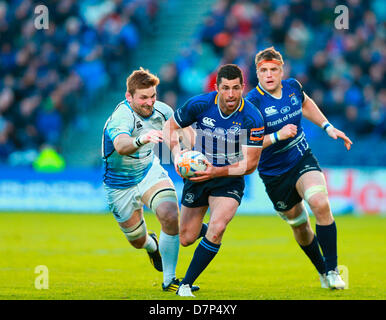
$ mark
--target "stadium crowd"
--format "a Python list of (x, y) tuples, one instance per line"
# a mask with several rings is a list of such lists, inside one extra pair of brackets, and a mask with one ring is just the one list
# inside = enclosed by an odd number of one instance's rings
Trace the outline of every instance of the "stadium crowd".
[(65, 126), (70, 123), (75, 126), (81, 126), (80, 116), (104, 88), (114, 86), (123, 64), (127, 64), (132, 49), (137, 47), (142, 36), (152, 32), (152, 22), (158, 10), (157, 0), (120, 0), (110, 1), (88, 0), (84, 1), (66, 0), (57, 1), (51, 0), (43, 2), (48, 9), (48, 29), (38, 30), (34, 24), (39, 15), (34, 10), (42, 1), (17, 0), (13, 1), (0, 1), (0, 163), (19, 164), (32, 162), (43, 145), (50, 145), (58, 148), (61, 135)]
[[(281, 52), (285, 61), (285, 75), (297, 78), (301, 82), (306, 93), (312, 97), (332, 122), (355, 140), (367, 135), (382, 138), (386, 138), (386, 98), (385, 77), (386, 49), (385, 42), (386, 30), (385, 26), (386, 11), (383, 0), (366, 1), (354, 0), (343, 1), (329, 0), (295, 0), (291, 1), (273, 0), (245, 0), (239, 1), (219, 0), (215, 4), (200, 31), (196, 35), (191, 44), (183, 47), (178, 58), (161, 69), (161, 98), (173, 105), (176, 100), (178, 105), (188, 97), (195, 95), (204, 89), (209, 92), (214, 89), (216, 67), (222, 64), (235, 63), (241, 67), (247, 80), (246, 92), (257, 85), (254, 58), (258, 51), (272, 45)], [(334, 12), (335, 7), (342, 4), (347, 6), (349, 11), (349, 30), (336, 30), (334, 23), (337, 16)], [(318, 130), (314, 125), (310, 130)]]
[[(260, 50), (272, 45), (283, 54), (286, 76), (296, 77), (333, 124), (345, 131), (355, 141), (368, 137), (383, 139), (386, 135), (385, 42), (386, 30), (385, 25), (386, 11), (383, 0), (366, 1), (362, 0), (290, 0), (218, 0), (212, 8), (204, 23), (191, 41), (182, 48), (178, 58), (173, 62), (163, 66), (160, 72), (159, 98), (175, 108), (188, 98), (201, 92), (213, 90), (216, 70), (220, 64), (235, 63), (242, 67), (247, 83), (246, 93), (257, 84), (254, 61), (255, 54)], [(0, 163), (14, 164), (27, 162), (35, 157), (39, 149), (46, 144), (58, 147), (63, 128), (69, 124), (82, 128), (82, 115), (104, 89), (117, 86), (116, 82), (130, 58), (130, 51), (138, 46), (141, 37), (152, 35), (152, 22), (157, 13), (159, 2), (155, 0), (128, 0), (44, 1), (49, 11), (49, 29), (37, 30), (34, 25), (34, 8), (41, 2), (30, 0), (0, 1)], [(349, 8), (349, 30), (337, 30), (334, 25), (335, 18), (334, 7), (343, 4)]]

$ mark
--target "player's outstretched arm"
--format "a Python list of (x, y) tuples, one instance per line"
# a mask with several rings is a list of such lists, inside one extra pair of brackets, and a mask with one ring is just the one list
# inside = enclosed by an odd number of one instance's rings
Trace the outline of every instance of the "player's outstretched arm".
[(263, 145), (263, 149), (270, 146), (275, 143), (279, 141), (288, 139), (296, 136), (297, 132), (297, 126), (293, 124), (288, 124), (276, 132), (269, 134), (268, 134), (264, 136)]
[(196, 134), (195, 130), (190, 126), (178, 130), (179, 140), (185, 150), (186, 149), (191, 150), (195, 144)]
[(250, 147), (242, 146), (243, 160), (231, 165), (220, 167), (216, 167), (207, 161), (204, 162), (207, 164), (207, 169), (204, 171), (199, 171), (195, 172), (195, 176), (188, 179), (195, 182), (200, 182), (208, 180), (219, 177), (232, 176), (240, 176), (247, 175), (253, 173), (256, 169), (258, 165), (260, 159), (262, 148)]
[(342, 139), (347, 150), (350, 150), (352, 143), (352, 141), (346, 136), (344, 132), (337, 129), (329, 123), (327, 119), (323, 114), (314, 101), (308, 96), (304, 92), (305, 98), (302, 107), (303, 116), (326, 131), (329, 136), (335, 140), (339, 138)]
[(176, 159), (180, 156), (181, 152), (181, 145), (180, 145), (178, 132), (181, 128), (180, 127), (176, 122), (172, 116), (171, 118), (170, 118), (166, 121), (162, 132), (163, 132), (163, 138), (166, 145), (167, 145), (171, 152), (174, 165), (176, 172), (182, 177), (179, 172), (178, 168), (176, 164)]
[(155, 143), (162, 142), (162, 131), (158, 130), (151, 130), (147, 132), (135, 138), (134, 138), (127, 134), (120, 134), (115, 138), (113, 142), (115, 150), (121, 155), (129, 155), (135, 153), (141, 146), (151, 142), (151, 143)]
[(174, 119), (174, 118), (171, 117), (166, 121), (162, 132), (163, 132), (163, 138), (165, 143), (168, 147), (172, 153), (173, 159), (174, 159), (180, 155), (181, 146), (180, 145), (178, 131), (181, 129)]

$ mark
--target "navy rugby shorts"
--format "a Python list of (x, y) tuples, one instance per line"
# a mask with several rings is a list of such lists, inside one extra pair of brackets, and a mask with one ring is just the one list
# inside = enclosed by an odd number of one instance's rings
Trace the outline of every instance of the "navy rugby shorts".
[(244, 194), (245, 183), (243, 175), (240, 177), (225, 177), (215, 178), (207, 181), (201, 182), (194, 182), (184, 179), (184, 186), (182, 196), (182, 204), (187, 207), (193, 208), (197, 207), (208, 206), (209, 204), (208, 200), (209, 196), (218, 197), (229, 197), (234, 199), (240, 203), (242, 198)]
[(289, 210), (302, 200), (296, 189), (296, 183), (302, 174), (311, 171), (322, 171), (318, 162), (318, 161), (309, 148), (296, 165), (288, 171), (280, 175), (274, 176), (269, 176), (260, 174), (266, 189), (268, 195), (276, 210), (281, 212)]

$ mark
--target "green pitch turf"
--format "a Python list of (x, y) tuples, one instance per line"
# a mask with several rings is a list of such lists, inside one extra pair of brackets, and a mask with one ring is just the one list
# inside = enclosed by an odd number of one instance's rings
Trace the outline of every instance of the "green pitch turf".
[[(153, 269), (144, 250), (136, 250), (129, 245), (111, 215), (44, 214), (26, 213), (0, 213), (0, 299), (128, 299), (132, 300), (153, 299), (162, 300), (183, 298), (161, 290), (162, 274)], [(195, 296), (201, 300), (231, 299), (252, 300), (279, 299), (386, 299), (386, 249), (385, 242), (386, 218), (373, 216), (364, 217), (348, 216), (337, 217), (339, 264), (347, 267), (349, 289), (338, 291), (321, 289), (317, 273), (293, 238), (291, 230), (279, 217), (261, 217), (236, 216), (227, 229), (219, 253), (197, 281), (202, 289)], [(181, 247), (176, 275), (183, 278), (197, 243), (187, 248)], [(48, 267), (48, 289), (35, 289), (35, 279), (40, 275), (34, 272), (39, 264)], [(152, 214), (145, 214), (147, 225), (159, 234), (160, 224)]]

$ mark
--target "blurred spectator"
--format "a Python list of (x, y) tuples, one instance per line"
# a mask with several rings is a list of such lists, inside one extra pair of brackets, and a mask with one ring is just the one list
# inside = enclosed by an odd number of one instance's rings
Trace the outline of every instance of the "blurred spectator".
[(63, 130), (68, 125), (76, 125), (89, 106), (103, 90), (115, 85), (115, 81), (121, 73), (122, 66), (127, 65), (131, 50), (137, 48), (142, 33), (151, 34), (153, 22), (158, 9), (157, 0), (87, 0), (83, 1), (67, 0), (47, 0), (42, 3), (47, 6), (49, 13), (49, 29), (36, 30), (34, 22), (35, 15), (34, 10), (42, 1), (25, 0), (9, 1), (0, 1), (0, 162), (7, 162), (14, 165), (32, 163), (43, 145), (48, 144), (58, 149)]

